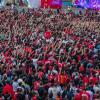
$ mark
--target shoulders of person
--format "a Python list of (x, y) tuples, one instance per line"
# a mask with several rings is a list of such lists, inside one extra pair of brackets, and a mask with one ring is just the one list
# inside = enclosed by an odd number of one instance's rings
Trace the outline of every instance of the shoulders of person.
[(32, 59), (33, 63), (35, 61), (38, 61), (38, 59)]
[(52, 91), (53, 89), (51, 86), (48, 90), (48, 91)]

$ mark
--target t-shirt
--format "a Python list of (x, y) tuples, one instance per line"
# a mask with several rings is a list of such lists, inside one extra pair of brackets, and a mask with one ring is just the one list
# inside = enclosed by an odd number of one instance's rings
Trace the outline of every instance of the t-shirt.
[(8, 93), (12, 96), (12, 98), (15, 100), (15, 94), (12, 87), (8, 84), (6, 84), (3, 88), (2, 93), (3, 91), (4, 96), (7, 92)]
[(48, 79), (50, 82), (53, 78), (53, 75), (51, 74), (48, 75)]
[(33, 63), (33, 64), (37, 70), (38, 65), (37, 64), (38, 59), (32, 59)]
[(64, 84), (67, 80), (67, 76), (65, 75), (58, 75), (57, 77), (58, 81), (60, 84)]
[(53, 95), (53, 98), (56, 98), (57, 94), (57, 88), (55, 87), (51, 87), (48, 89), (48, 93), (49, 95), (52, 91)]
[(81, 100), (81, 95), (78, 93), (74, 95), (74, 100)]
[(13, 82), (12, 87), (13, 85), (13, 90), (16, 91), (17, 91), (18, 83), (19, 82)]
[(90, 95), (90, 100), (93, 100), (93, 92), (89, 91), (85, 91)]
[(35, 83), (34, 81), (34, 90), (38, 90), (38, 88), (40, 85), (40, 83), (36, 81)]
[(85, 70), (84, 67), (85, 66), (80, 66), (79, 69), (80, 72), (83, 72)]
[(41, 80), (42, 79), (43, 73), (44, 72), (38, 72), (38, 76)]
[(93, 83), (94, 86), (97, 82), (99, 80), (97, 78), (92, 76), (92, 78), (91, 76), (89, 80)]
[(34, 96), (33, 98), (32, 96), (32, 100), (37, 100), (36, 96)]
[(85, 92), (83, 92), (82, 95), (82, 100), (90, 100), (90, 96), (89, 93)]
[(83, 83), (88, 83), (89, 82), (89, 78), (87, 77), (83, 77)]

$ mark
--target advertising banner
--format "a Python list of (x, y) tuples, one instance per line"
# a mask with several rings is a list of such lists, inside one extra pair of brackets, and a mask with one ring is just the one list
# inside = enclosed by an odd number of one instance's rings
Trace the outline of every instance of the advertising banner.
[(44, 8), (51, 8), (58, 9), (62, 7), (62, 0), (41, 0), (41, 7)]
[(56, 8), (57, 9), (62, 7), (62, 0), (51, 0), (50, 3), (50, 7), (52, 8)]

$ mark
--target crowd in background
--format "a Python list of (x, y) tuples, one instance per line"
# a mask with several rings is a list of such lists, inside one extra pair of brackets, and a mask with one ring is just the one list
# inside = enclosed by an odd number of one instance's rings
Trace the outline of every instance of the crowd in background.
[(88, 10), (83, 16), (80, 11), (79, 14), (76, 14), (71, 11), (68, 13), (60, 10), (56, 13), (49, 9), (45, 10), (46, 9), (37, 9), (30, 12), (24, 12), (18, 13), (17, 11), (7, 10), (0, 10), (0, 100), (100, 100), (100, 17), (98, 13), (94, 11), (90, 14)]

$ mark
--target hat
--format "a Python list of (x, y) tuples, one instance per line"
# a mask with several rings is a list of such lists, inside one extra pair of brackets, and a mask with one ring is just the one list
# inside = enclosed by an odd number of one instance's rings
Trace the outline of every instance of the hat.
[(18, 79), (18, 83), (23, 83), (23, 80), (22, 79)]

